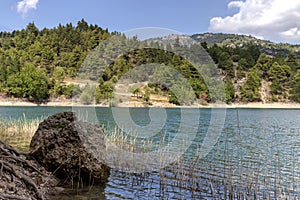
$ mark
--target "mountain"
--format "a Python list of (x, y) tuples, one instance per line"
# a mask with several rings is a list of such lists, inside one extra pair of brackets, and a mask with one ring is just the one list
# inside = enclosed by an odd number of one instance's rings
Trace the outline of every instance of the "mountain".
[(164, 44), (174, 44), (177, 39), (179, 39), (179, 42), (183, 45), (188, 45), (205, 43), (209, 46), (216, 44), (220, 46), (230, 47), (235, 48), (237, 47), (242, 48), (246, 46), (253, 45), (259, 48), (260, 51), (267, 54), (272, 56), (280, 54), (283, 56), (287, 56), (291, 52), (295, 54), (300, 59), (300, 45), (297, 45), (285, 43), (277, 43), (266, 40), (259, 39), (255, 37), (251, 36), (234, 34), (216, 33), (201, 33), (203, 34), (183, 35), (171, 35), (159, 38), (148, 39), (148, 41), (158, 42)]

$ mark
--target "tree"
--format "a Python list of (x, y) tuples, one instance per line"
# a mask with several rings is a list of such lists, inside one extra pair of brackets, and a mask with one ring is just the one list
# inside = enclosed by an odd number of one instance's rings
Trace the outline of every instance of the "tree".
[(242, 101), (249, 102), (256, 102), (261, 100), (261, 96), (259, 90), (259, 89), (261, 86), (261, 78), (260, 78), (262, 73), (261, 71), (255, 68), (252, 68), (247, 75), (247, 80), (243, 86), (243, 87), (241, 90), (241, 95)]
[(213, 60), (215, 64), (216, 63), (217, 64), (219, 59), (218, 58), (221, 51), (220, 47), (218, 47), (215, 43), (211, 48), (210, 47), (208, 51), (209, 53), (209, 54)]
[(271, 58), (264, 53), (261, 53), (259, 57), (255, 66), (257, 68), (261, 70), (262, 70), (262, 78), (268, 78), (269, 76), (269, 71), (272, 65), (272, 58)]
[(71, 84), (64, 86), (63, 89), (63, 95), (64, 95), (68, 98), (74, 97), (81, 93), (81, 90), (79, 85)]
[(20, 74), (14, 74), (8, 77), (8, 81), (7, 82), (10, 95), (12, 95), (16, 97), (27, 98), (28, 100), (38, 102), (47, 99), (49, 96), (49, 90), (48, 88), (49, 84), (49, 80), (45, 72), (45, 71), (38, 70), (37, 68), (32, 65), (27, 65), (21, 70)]
[(207, 51), (208, 51), (208, 46), (207, 42), (201, 42), (201, 46)]
[(233, 78), (234, 77), (233, 62), (232, 57), (228, 51), (230, 50), (226, 49), (220, 47), (215, 44), (208, 50), (208, 51), (210, 55), (215, 63), (216, 64), (218, 64), (218, 68), (219, 68), (225, 71), (229, 77)]
[(139, 95), (140, 93), (141, 95), (141, 91), (139, 85), (134, 85), (130, 87), (129, 88), (129, 92), (130, 92), (135, 96), (133, 97), (137, 97), (138, 99)]
[(144, 101), (148, 103), (150, 100), (150, 89), (147, 87), (145, 91), (145, 94), (143, 96)]
[(80, 97), (80, 102), (84, 104), (90, 104), (94, 101), (95, 97), (96, 86), (87, 84), (84, 88)]
[(1, 61), (0, 59), (0, 82), (3, 83), (1, 84), (6, 83), (7, 79), (7, 69), (6, 65), (2, 62)]
[(280, 65), (276, 62), (274, 62), (270, 70), (270, 79), (271, 81), (276, 79), (281, 82), (284, 83), (284, 82), (288, 82), (289, 79), (291, 75), (291, 68), (289, 66), (285, 65), (282, 66)]
[(134, 97), (135, 95), (138, 99), (139, 97), (139, 96), (141, 93), (140, 89), (138, 88), (133, 91)]
[(285, 65), (281, 66), (276, 61), (272, 66), (270, 70), (270, 80), (272, 81), (271, 88), (271, 93), (275, 95), (279, 95), (284, 94), (284, 93), (288, 88), (290, 84), (291, 69), (289, 66)]
[(294, 84), (291, 91), (291, 99), (295, 101), (296, 102), (300, 103), (300, 82), (298, 82)]
[(53, 77), (56, 81), (61, 82), (65, 79), (66, 74), (64, 69), (61, 67), (56, 67), (53, 73)]
[(296, 55), (293, 53), (289, 53), (286, 59), (285, 60), (286, 64), (291, 67), (291, 68), (293, 71), (297, 71), (300, 67), (300, 65)]
[(110, 82), (104, 82), (104, 83), (99, 85), (96, 90), (96, 102), (98, 103), (102, 100), (107, 100), (113, 98), (114, 85)]
[(170, 88), (170, 95), (169, 102), (178, 105), (189, 105), (193, 104), (196, 99), (196, 98), (195, 94), (192, 88), (186, 80), (178, 80), (177, 83)]
[(76, 29), (82, 32), (83, 31), (87, 31), (89, 28), (88, 24), (83, 18), (82, 20), (77, 22), (77, 24)]
[(234, 101), (235, 97), (235, 92), (236, 92), (233, 84), (231, 80), (232, 79), (227, 78), (225, 82), (225, 87), (226, 99), (226, 103), (230, 103)]
[(34, 22), (30, 23), (29, 23), (26, 28), (27, 33), (31, 36), (32, 36), (36, 37), (39, 33), (39, 29), (35, 26)]
[(294, 77), (293, 76), (292, 87), (291, 92), (291, 96), (290, 98), (294, 101), (300, 103), (300, 69), (298, 69)]

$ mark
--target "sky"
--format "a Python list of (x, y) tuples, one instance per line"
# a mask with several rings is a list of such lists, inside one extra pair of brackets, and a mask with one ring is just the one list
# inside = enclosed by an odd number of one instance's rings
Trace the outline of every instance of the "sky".
[(223, 0), (114, 0), (1, 0), (0, 7), (0, 31), (10, 31), (25, 28), (28, 23), (33, 22), (39, 28), (53, 28), (60, 24), (73, 23), (75, 26), (78, 20), (84, 19), (91, 24), (96, 24), (103, 28), (108, 28), (109, 31), (126, 32), (133, 29), (142, 29), (146, 27), (155, 27), (168, 30), (184, 34), (191, 34), (209, 32), (218, 32), (251, 35), (263, 39), (270, 40), (276, 42), (287, 42), (300, 44), (300, 0), (245, 0), (241, 1)]

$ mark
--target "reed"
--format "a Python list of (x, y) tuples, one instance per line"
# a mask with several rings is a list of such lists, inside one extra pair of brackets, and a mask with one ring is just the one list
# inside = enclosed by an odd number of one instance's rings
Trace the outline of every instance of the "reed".
[(30, 120), (25, 117), (27, 116), (23, 116), (18, 120), (8, 120), (0, 119), (0, 140), (1, 140), (11, 145), (17, 149), (23, 152), (27, 152), (29, 149), (29, 144), (31, 140), (31, 139), (38, 127), (38, 126), (42, 119), (34, 119)]
[(9, 119), (11, 120), (0, 119), (0, 126), (1, 136), (8, 137), (22, 136), (25, 137), (32, 137), (37, 129), (39, 124), (42, 120), (42, 118), (31, 119), (27, 119), (25, 115), (23, 115), (20, 119), (16, 120)]

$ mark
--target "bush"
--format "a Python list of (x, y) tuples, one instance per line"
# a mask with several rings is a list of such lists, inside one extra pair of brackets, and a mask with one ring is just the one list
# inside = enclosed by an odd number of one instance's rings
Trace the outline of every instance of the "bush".
[(94, 101), (95, 97), (95, 93), (96, 87), (94, 86), (86, 85), (80, 97), (80, 102), (84, 104), (90, 104)]
[(14, 74), (10, 76), (9, 76), (7, 81), (9, 94), (20, 98), (26, 98), (31, 101), (39, 101), (47, 99), (49, 96), (49, 80), (45, 72), (39, 69), (32, 65), (27, 65), (21, 70), (20, 74)]

